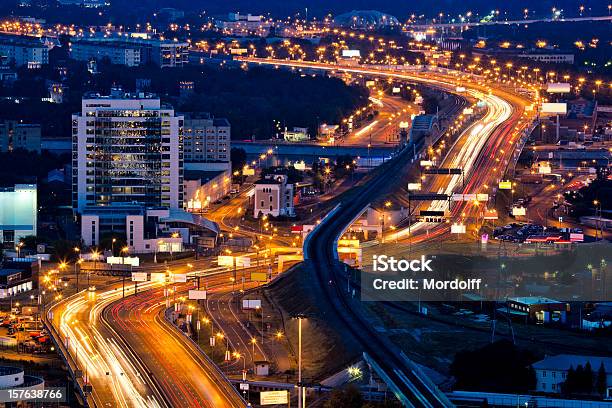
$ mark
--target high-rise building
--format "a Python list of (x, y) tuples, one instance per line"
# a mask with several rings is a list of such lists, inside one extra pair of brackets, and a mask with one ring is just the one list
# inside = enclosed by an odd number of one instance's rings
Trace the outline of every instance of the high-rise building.
[(231, 126), (227, 119), (223, 118), (215, 118), (211, 115), (207, 113), (185, 113), (184, 132), (184, 146), (185, 162), (189, 163), (208, 164), (204, 170), (225, 170), (229, 168), (231, 145), (230, 147), (231, 131)]
[(130, 204), (137, 204), (147, 207), (164, 207), (174, 209), (183, 208), (183, 158), (182, 145), (183, 117), (176, 115), (171, 107), (162, 105), (159, 98), (149, 94), (128, 94), (116, 89), (108, 96), (90, 94), (83, 98), (81, 112), (72, 116), (73, 152), (73, 208), (81, 214), (85, 208)]

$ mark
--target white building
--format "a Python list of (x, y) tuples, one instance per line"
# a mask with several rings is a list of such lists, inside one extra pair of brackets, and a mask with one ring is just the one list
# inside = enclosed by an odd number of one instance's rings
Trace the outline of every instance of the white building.
[[(211, 115), (207, 113), (184, 113), (184, 130), (183, 134), (184, 154), (184, 159), (189, 169), (208, 171), (226, 170), (230, 168), (231, 134), (231, 126), (227, 119), (223, 118), (215, 118)], [(191, 163), (207, 163), (207, 166), (201, 166), (191, 165)]]
[(146, 94), (127, 94), (115, 89), (110, 96), (88, 95), (82, 99), (82, 112), (72, 116), (73, 153), (73, 208), (80, 213), (85, 207), (104, 206), (121, 203), (136, 203), (146, 207), (162, 207), (178, 209), (183, 207), (183, 167), (181, 138), (184, 118), (176, 115), (171, 107), (162, 106), (159, 98)]
[(295, 215), (294, 208), (294, 185), (288, 183), (288, 179), (286, 175), (270, 175), (255, 183), (254, 200), (254, 217), (257, 218), (261, 215), (267, 215), (276, 217), (281, 216), (287, 216), (291, 217)]
[(151, 63), (161, 67), (182, 67), (188, 64), (189, 48), (189, 43), (185, 42), (156, 38), (138, 33), (133, 33), (117, 36), (101, 37), (97, 36), (89, 38), (80, 39), (71, 44), (70, 51), (71, 57), (77, 60), (88, 61), (93, 59), (98, 60), (107, 57), (115, 64), (130, 66), (144, 65)]
[(562, 354), (554, 356), (547, 357), (533, 364), (533, 367), (536, 373), (537, 382), (536, 391), (548, 393), (561, 393), (561, 384), (566, 380), (568, 371), (572, 366), (575, 370), (579, 364), (585, 368), (586, 362), (590, 363), (594, 378), (597, 378), (597, 372), (603, 363), (606, 372), (607, 388), (605, 398), (612, 398), (612, 357), (604, 357)]
[(308, 132), (308, 128), (300, 127), (295, 127), (290, 131), (285, 128), (284, 135), (284, 139), (289, 142), (301, 142), (310, 140), (310, 136)]
[(127, 204), (85, 208), (81, 217), (81, 236), (85, 246), (98, 246), (102, 235), (110, 233), (116, 236), (125, 236), (127, 245), (131, 254), (161, 252), (181, 252), (184, 244), (196, 243), (198, 238), (210, 238), (215, 242), (220, 230), (217, 224), (201, 216), (186, 212), (180, 209), (158, 208), (145, 208), (141, 206)]
[(260, 15), (256, 15), (235, 13), (229, 13), (227, 20), (220, 20), (216, 22), (217, 27), (221, 28), (224, 33), (239, 36), (255, 35), (262, 36), (266, 36), (270, 33), (273, 23)]
[(0, 242), (5, 243), (17, 243), (21, 238), (37, 234), (37, 189), (36, 185), (24, 184), (17, 184), (12, 188), (0, 189)]

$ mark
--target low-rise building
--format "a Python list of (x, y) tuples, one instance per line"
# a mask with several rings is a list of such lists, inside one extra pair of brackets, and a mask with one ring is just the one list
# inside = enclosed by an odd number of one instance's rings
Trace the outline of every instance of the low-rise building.
[(498, 309), (499, 312), (504, 313), (511, 317), (522, 319), (526, 321), (544, 324), (551, 323), (566, 323), (567, 315), (569, 311), (569, 304), (544, 297), (530, 296), (526, 297), (518, 297), (508, 298), (504, 307)]
[(265, 215), (276, 217), (281, 216), (286, 216), (291, 217), (295, 216), (294, 205), (294, 185), (289, 183), (287, 175), (280, 174), (269, 175), (255, 183), (254, 198), (254, 217), (258, 218)]
[(130, 254), (161, 252), (179, 252), (182, 248), (182, 244), (191, 244), (197, 242), (198, 238), (207, 237), (215, 240), (220, 231), (217, 224), (201, 216), (178, 209), (158, 208), (148, 208), (132, 204), (85, 208), (81, 216), (81, 238), (86, 246), (98, 246), (102, 237), (106, 235), (125, 236), (126, 241)]
[(537, 380), (536, 391), (547, 393), (561, 393), (562, 384), (566, 381), (568, 372), (571, 368), (575, 369), (579, 366), (585, 367), (589, 362), (595, 378), (602, 364), (606, 373), (606, 390), (604, 396), (606, 398), (612, 398), (612, 357), (587, 356), (579, 355), (562, 354), (548, 357), (533, 364)]
[(285, 128), (284, 135), (284, 139), (288, 142), (301, 142), (310, 140), (310, 136), (308, 132), (308, 128), (300, 127), (295, 127), (290, 131)]
[(38, 287), (38, 278), (39, 264), (38, 260), (30, 258), (14, 258), (4, 261), (0, 269), (0, 299), (5, 298), (12, 297), (18, 294), (26, 292)]
[(230, 193), (232, 176), (230, 168), (225, 170), (211, 171), (186, 170), (184, 177), (184, 192), (185, 196), (184, 201), (185, 209), (190, 212), (198, 212), (205, 211), (210, 205), (226, 196)]
[(256, 15), (235, 13), (229, 13), (227, 20), (218, 20), (216, 24), (225, 34), (241, 36), (255, 35), (265, 37), (269, 34), (273, 26), (273, 22), (260, 15)]
[(0, 56), (6, 57), (10, 63), (18, 67), (25, 66), (29, 68), (40, 68), (41, 66), (49, 63), (49, 56), (48, 58), (49, 47), (39, 37), (2, 33), (0, 36)]
[(41, 152), (41, 126), (38, 124), (30, 124), (22, 123), (13, 120), (0, 123), (0, 152), (5, 152), (22, 149), (39, 153)]
[(18, 184), (13, 187), (0, 189), (0, 243), (5, 243), (14, 244), (24, 237), (37, 234), (37, 186), (30, 184)]

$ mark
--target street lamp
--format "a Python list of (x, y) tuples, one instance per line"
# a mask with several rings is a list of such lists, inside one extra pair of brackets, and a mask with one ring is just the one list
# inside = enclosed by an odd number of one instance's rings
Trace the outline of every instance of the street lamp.
[(305, 394), (302, 385), (302, 320), (307, 317), (303, 314), (298, 314), (293, 317), (298, 320), (298, 385), (298, 408), (305, 407)]

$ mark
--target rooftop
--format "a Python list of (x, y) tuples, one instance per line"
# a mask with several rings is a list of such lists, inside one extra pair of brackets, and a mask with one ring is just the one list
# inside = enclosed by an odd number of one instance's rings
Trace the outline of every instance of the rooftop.
[(567, 370), (571, 367), (575, 368), (579, 365), (584, 366), (589, 361), (593, 371), (596, 372), (602, 363), (607, 373), (612, 372), (612, 357), (604, 357), (579, 355), (561, 354), (562, 355), (550, 356), (545, 358), (533, 364), (533, 369), (550, 370)]
[(518, 297), (508, 298), (509, 301), (520, 303), (527, 305), (553, 304), (564, 303), (559, 301), (544, 297), (528, 296), (530, 297)]

